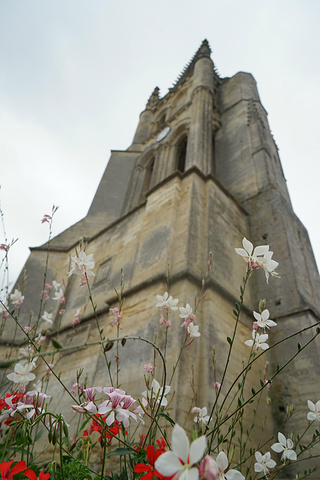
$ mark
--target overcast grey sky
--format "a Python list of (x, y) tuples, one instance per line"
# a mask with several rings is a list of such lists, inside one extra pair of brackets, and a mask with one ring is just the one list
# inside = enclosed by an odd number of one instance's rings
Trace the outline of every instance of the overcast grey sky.
[[(318, 150), (320, 95), (320, 2), (316, 0), (222, 0), (163, 0), (159, 2), (152, 0), (0, 0), (0, 104), (1, 198), (8, 238), (19, 238), (10, 255), (11, 280), (17, 277), (28, 255), (28, 247), (45, 243), (47, 236), (47, 226), (40, 223), (43, 214), (50, 213), (52, 204), (60, 205), (54, 226), (55, 235), (85, 216), (107, 163), (111, 149), (126, 149), (131, 143), (140, 113), (154, 87), (159, 86), (163, 96), (195, 52), (203, 39), (207, 38), (213, 51), (212, 57), (221, 76), (231, 76), (240, 71), (251, 72), (257, 81), (261, 100), (269, 115), (270, 126), (277, 144), (295, 211), (308, 229), (317, 259), (320, 265), (320, 232), (318, 208), (320, 166)], [(0, 232), (0, 244), (4, 240)]]

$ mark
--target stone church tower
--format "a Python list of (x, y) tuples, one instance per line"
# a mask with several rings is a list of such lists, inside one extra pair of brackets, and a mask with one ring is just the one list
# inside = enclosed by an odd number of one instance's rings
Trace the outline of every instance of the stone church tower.
[[(235, 320), (231, 310), (239, 297), (239, 289), (246, 265), (234, 251), (246, 236), (255, 245), (268, 244), (280, 266), (281, 280), (271, 278), (267, 285), (263, 271), (256, 271), (250, 279), (225, 386), (227, 388), (249, 354), (245, 341), (251, 338), (253, 310), (258, 311), (259, 300), (265, 297), (271, 318), (279, 325), (270, 332), (269, 345), (319, 320), (319, 277), (307, 231), (293, 212), (276, 144), (270, 132), (266, 111), (260, 100), (255, 80), (251, 74), (240, 72), (230, 78), (220, 78), (210, 57), (210, 48), (206, 39), (168, 93), (161, 99), (158, 88), (154, 89), (140, 118), (132, 143), (126, 151), (113, 151), (87, 216), (52, 240), (48, 271), (48, 281), (56, 280), (63, 284), (66, 302), (58, 339), (64, 346), (90, 343), (99, 339), (92, 309), (88, 303), (88, 288), (79, 285), (79, 276), (66, 277), (70, 260), (81, 236), (88, 242), (87, 253), (93, 253), (96, 264), (91, 288), (101, 328), (106, 339), (116, 335), (108, 308), (118, 306), (114, 289), (119, 287), (121, 268), (124, 272), (123, 334), (153, 338), (158, 331), (158, 345), (163, 341), (163, 332), (159, 324), (160, 311), (155, 307), (157, 294), (164, 295), (167, 269), (170, 264), (170, 294), (179, 299), (179, 306), (191, 305), (201, 289), (202, 278), (206, 275), (209, 252), (213, 252), (213, 266), (206, 283), (207, 295), (199, 307), (196, 318), (201, 334), (185, 352), (173, 382), (174, 397), (171, 403), (172, 417), (182, 423), (190, 408), (192, 397), (190, 386), (191, 365), (194, 369), (194, 379), (200, 407), (212, 405), (215, 396), (214, 381), (220, 381), (228, 350), (227, 336), (231, 336)], [(296, 403), (295, 423), (281, 430), (300, 432), (306, 427), (307, 398), (315, 402), (320, 398), (319, 344), (317, 340), (290, 365), (280, 382), (274, 380), (268, 394), (272, 399), (271, 406), (262, 405), (269, 418), (267, 432), (276, 432), (284, 417), (287, 404)], [(90, 386), (110, 385), (105, 362), (99, 345), (92, 345), (84, 349), (75, 348), (54, 356), (52, 362), (69, 389), (76, 382), (75, 371), (83, 366)], [(134, 396), (145, 390), (142, 365), (153, 361), (153, 353), (147, 344), (129, 340), (119, 351), (121, 387)], [(20, 317), (27, 324), (31, 310), (38, 313), (47, 246), (33, 248), (26, 266), (27, 281), (24, 292), (25, 298)], [(298, 341), (303, 345), (313, 335), (309, 329), (304, 336), (300, 335), (268, 352), (269, 369), (266, 378), (271, 377), (275, 363), (281, 365), (296, 352)], [(167, 357), (173, 362), (182, 342), (182, 331), (177, 313), (175, 317), (175, 329), (170, 329)], [(263, 356), (244, 394), (249, 398), (252, 387), (258, 388), (266, 360)], [(56, 337), (60, 321), (57, 302), (49, 301), (45, 308), (52, 309), (54, 321), (51, 334)], [(68, 401), (52, 380), (50, 387), (54, 406)], [(70, 325), (78, 308), (84, 316), (75, 330)], [(213, 345), (216, 353), (217, 369), (214, 377), (212, 358)], [(107, 354), (112, 361), (116, 352), (112, 350)], [(264, 419), (262, 414), (255, 422), (262, 424)]]

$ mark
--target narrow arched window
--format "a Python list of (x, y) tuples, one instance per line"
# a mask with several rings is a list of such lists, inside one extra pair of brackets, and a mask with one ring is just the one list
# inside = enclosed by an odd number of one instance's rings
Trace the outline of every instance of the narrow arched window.
[(152, 176), (154, 168), (155, 162), (155, 157), (152, 157), (146, 165), (144, 175), (144, 179), (141, 192), (140, 201), (144, 201), (146, 197), (146, 194), (150, 188)]
[(186, 161), (187, 143), (187, 136), (184, 136), (179, 142), (177, 146), (176, 155), (176, 169), (181, 172), (183, 173), (185, 170)]
[(211, 172), (214, 176), (216, 172), (216, 166), (215, 143), (215, 138), (213, 134), (212, 136), (212, 157)]

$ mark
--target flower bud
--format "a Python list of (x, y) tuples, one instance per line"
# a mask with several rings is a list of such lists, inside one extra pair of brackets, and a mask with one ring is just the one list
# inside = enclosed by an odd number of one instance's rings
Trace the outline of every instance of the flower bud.
[(200, 474), (201, 480), (217, 480), (219, 474), (217, 466), (215, 461), (208, 455), (206, 455), (202, 461), (200, 465)]

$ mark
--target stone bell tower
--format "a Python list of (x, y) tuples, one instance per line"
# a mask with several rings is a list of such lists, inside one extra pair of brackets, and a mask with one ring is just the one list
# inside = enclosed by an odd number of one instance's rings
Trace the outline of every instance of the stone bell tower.
[[(250, 281), (225, 384), (226, 391), (249, 354), (245, 341), (251, 338), (253, 310), (257, 311), (259, 300), (265, 297), (271, 318), (279, 324), (269, 335), (270, 346), (290, 334), (319, 320), (319, 277), (307, 231), (293, 212), (276, 145), (268, 127), (267, 113), (260, 100), (255, 80), (251, 74), (240, 72), (230, 78), (220, 78), (210, 57), (210, 48), (206, 39), (168, 93), (161, 98), (158, 87), (154, 89), (140, 118), (132, 143), (126, 151), (113, 151), (87, 216), (52, 240), (47, 281), (56, 280), (63, 284), (66, 299), (65, 312), (60, 320), (58, 302), (50, 301), (45, 308), (53, 312), (54, 323), (48, 337), (56, 336), (60, 322), (59, 339), (63, 345), (75, 345), (75, 349), (56, 354), (53, 361), (68, 389), (75, 383), (75, 371), (82, 366), (88, 376), (88, 385), (107, 385), (109, 381), (100, 345), (92, 345), (80, 350), (76, 345), (94, 342), (98, 337), (94, 316), (87, 301), (88, 293), (75, 276), (67, 277), (69, 261), (81, 236), (88, 242), (87, 252), (94, 254), (96, 264), (92, 290), (100, 325), (106, 338), (116, 336), (108, 308), (118, 305), (114, 287), (119, 287), (120, 269), (124, 269), (125, 297), (123, 316), (123, 334), (154, 338), (157, 331), (159, 346), (165, 339), (159, 323), (159, 310), (155, 308), (157, 294), (164, 294), (167, 269), (170, 264), (170, 294), (179, 299), (179, 306), (193, 305), (194, 297), (199, 294), (206, 271), (209, 252), (213, 252), (213, 266), (206, 283), (207, 293), (195, 316), (202, 336), (188, 347), (173, 379), (172, 388), (175, 392), (170, 408), (175, 421), (183, 422), (192, 404), (192, 393), (189, 386), (192, 365), (199, 406), (212, 406), (215, 397), (214, 382), (220, 380), (228, 349), (227, 336), (231, 335), (234, 325), (233, 307), (239, 296), (239, 286), (245, 271), (245, 263), (234, 251), (245, 236), (255, 245), (268, 244), (280, 266), (281, 280), (271, 278), (268, 286), (262, 271), (256, 271)], [(274, 381), (268, 395), (272, 397), (271, 406), (262, 405), (269, 419), (267, 430), (272, 433), (281, 424), (287, 403), (297, 403), (294, 427), (298, 433), (306, 427), (306, 399), (316, 402), (320, 397), (319, 342), (315, 341), (307, 352), (291, 363), (281, 382)], [(134, 396), (145, 390), (142, 365), (153, 360), (153, 353), (147, 344), (129, 341), (120, 349), (121, 387)], [(27, 281), (20, 318), (27, 324), (31, 310), (37, 313), (47, 246), (33, 248), (26, 266)], [(296, 350), (298, 341), (303, 345), (312, 335), (308, 330), (305, 335), (272, 349), (266, 357), (270, 363), (267, 378), (271, 377), (275, 363), (283, 364)], [(167, 357), (173, 364), (182, 342), (183, 334), (177, 313), (174, 329), (170, 329)], [(254, 374), (250, 376), (245, 396), (250, 396), (251, 388), (259, 388), (265, 364), (263, 356)], [(54, 378), (51, 382), (53, 405), (70, 402), (63, 393), (55, 394)], [(81, 323), (74, 331), (70, 324), (79, 308), (83, 316)], [(212, 362), (212, 346), (216, 352), (217, 367), (215, 373)], [(262, 414), (255, 420), (258, 427), (265, 421)], [(108, 358), (114, 359), (115, 352), (111, 350)]]

